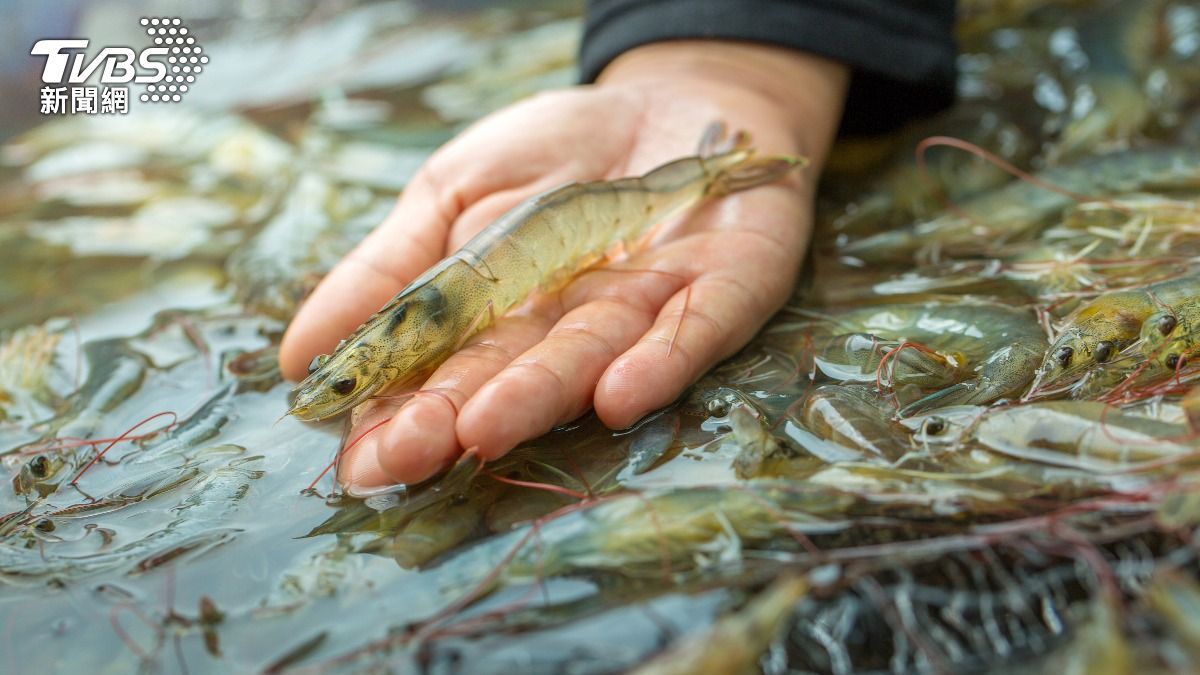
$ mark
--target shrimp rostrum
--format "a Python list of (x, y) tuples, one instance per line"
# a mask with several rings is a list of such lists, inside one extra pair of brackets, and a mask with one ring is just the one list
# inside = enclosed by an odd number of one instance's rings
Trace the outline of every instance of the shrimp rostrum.
[(441, 363), (470, 337), (537, 291), (553, 292), (616, 249), (632, 250), (647, 239), (653, 226), (710, 197), (715, 197), (773, 182), (804, 162), (802, 158), (783, 156), (756, 158), (739, 133), (739, 143), (724, 152), (686, 157), (667, 163), (642, 176), (565, 185), (526, 200), (487, 226), (459, 250), (418, 277), (340, 344), (331, 355), (317, 357), (309, 367), (309, 376), (298, 385), (290, 414), (306, 421), (336, 417), (390, 386), (412, 383)]

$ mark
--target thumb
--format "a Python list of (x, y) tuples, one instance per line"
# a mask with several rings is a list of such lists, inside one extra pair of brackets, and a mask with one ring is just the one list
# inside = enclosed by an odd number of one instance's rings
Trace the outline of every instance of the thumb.
[(302, 305), (285, 333), (280, 349), (280, 363), (285, 377), (295, 380), (303, 377), (313, 356), (328, 352), (405, 285), (443, 256), (447, 234), (451, 224), (459, 215), (458, 202), (446, 196), (422, 169), (413, 179), (388, 217), (330, 272)]

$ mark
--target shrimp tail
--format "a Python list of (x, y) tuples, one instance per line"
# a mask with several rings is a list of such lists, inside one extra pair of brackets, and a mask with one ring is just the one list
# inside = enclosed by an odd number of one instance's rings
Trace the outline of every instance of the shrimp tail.
[(775, 156), (767, 158), (751, 158), (723, 170), (714, 177), (706, 192), (707, 196), (719, 197), (735, 192), (770, 183), (780, 179), (792, 170), (806, 166), (808, 162), (806, 158), (795, 156)]

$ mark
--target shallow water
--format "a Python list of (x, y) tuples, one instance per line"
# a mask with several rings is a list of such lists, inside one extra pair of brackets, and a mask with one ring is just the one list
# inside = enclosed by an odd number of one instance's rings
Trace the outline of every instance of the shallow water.
[[(87, 669), (189, 672), (288, 670), (487, 672), (616, 672), (651, 660), (683, 635), (704, 635), (782, 572), (806, 575), (811, 591), (767, 651), (741, 657), (766, 672), (997, 671), (1135, 663), (1149, 671), (1190, 668), (1200, 618), (1161, 599), (1195, 593), (1195, 550), (1194, 441), (1182, 387), (1159, 387), (1105, 406), (1081, 401), (952, 405), (896, 418), (897, 409), (972, 375), (900, 352), (855, 374), (842, 360), (858, 342), (823, 343), (832, 334), (874, 330), (868, 353), (914, 315), (928, 313), (902, 336), (974, 365), (1027, 334), (1043, 349), (1072, 310), (1105, 290), (1193, 272), (1200, 159), (1191, 183), (1145, 182), (1154, 166), (1136, 153), (1115, 165), (1135, 178), (1108, 189), (1124, 206), (1082, 205), (1033, 190), (1018, 205), (1050, 204), (1025, 235), (871, 247), (872, 238), (946, 213), (913, 159), (913, 146), (933, 134), (963, 137), (1030, 171), (1163, 144), (1200, 155), (1199, 8), (1194, 2), (967, 3), (960, 34), (964, 50), (958, 107), (882, 141), (840, 145), (822, 195), (818, 254), (795, 298), (747, 349), (710, 373), (676, 404), (623, 432), (607, 431), (590, 415), (481, 469), (470, 457), (430, 484), (359, 500), (333, 495), (329, 476), (307, 491), (341, 445), (341, 428), (279, 419), (288, 406), (271, 351), (302, 295), (381, 215), (423, 158), (465, 122), (526, 93), (571, 82), (577, 9), (555, 3), (442, 13), (394, 2), (335, 13), (297, 7), (297, 15), (208, 16), (213, 67), (192, 108), (138, 109), (125, 118), (48, 121), (5, 145), (0, 187), (0, 332), (0, 464), (13, 482), (0, 485), (0, 666), (7, 672)], [(926, 157), (933, 184), (970, 212), (975, 194), (1000, 200), (973, 212), (978, 219), (1001, 218), (1009, 175), (956, 149), (932, 148)], [(313, 40), (346, 46), (338, 60), (311, 58)], [(257, 63), (257, 79), (218, 64)], [(996, 397), (1012, 401), (1026, 394), (1031, 369), (1019, 387)], [(852, 312), (884, 312), (846, 329)]]

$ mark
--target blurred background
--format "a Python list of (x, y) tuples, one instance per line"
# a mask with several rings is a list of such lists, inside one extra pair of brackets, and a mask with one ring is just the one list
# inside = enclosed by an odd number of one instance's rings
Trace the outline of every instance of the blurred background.
[[(29, 49), (39, 39), (76, 37), (90, 39), (89, 57), (107, 45), (152, 46), (138, 20), (152, 16), (181, 16), (212, 58), (211, 67), (197, 81), (185, 103), (190, 110), (239, 110), (284, 117), (315, 101), (360, 94), (381, 104), (371, 109), (375, 116), (386, 116), (389, 105), (460, 121), (540, 87), (571, 83), (579, 31), (577, 17), (581, 3), (567, 0), (532, 0), (525, 2), (489, 2), (484, 0), (416, 1), (392, 0), (369, 2), (354, 0), (275, 2), (263, 0), (220, 0), (202, 3), (168, 0), (135, 2), (66, 0), (52, 3), (0, 0), (0, 44), (7, 45), (0, 53), (0, 142), (43, 121), (37, 104), (43, 58), (30, 56)], [(419, 88), (452, 74), (466, 78), (423, 93)], [(517, 33), (519, 40), (501, 44), (499, 37)]]
[[(0, 332), (63, 315), (122, 316), (106, 304), (125, 298), (139, 324), (182, 296), (156, 301), (144, 296), (184, 267), (208, 279), (187, 284), (215, 303), (232, 296), (247, 309), (286, 320), (317, 279), (382, 217), (410, 177), (432, 150), (476, 118), (539, 90), (575, 82), (581, 3), (561, 0), (418, 2), (273, 2), (233, 0), (197, 4), (170, 0), (33, 3), (0, 0), (5, 19), (0, 29), (0, 145), (0, 224), (10, 274), (0, 284)], [(128, 114), (41, 114), (43, 56), (30, 56), (31, 45), (42, 39), (87, 38), (87, 64), (106, 46), (128, 46), (136, 51), (153, 46), (144, 17), (180, 17), (206, 62), (191, 64), (195, 78), (178, 103), (142, 102), (149, 85), (128, 84)]]

